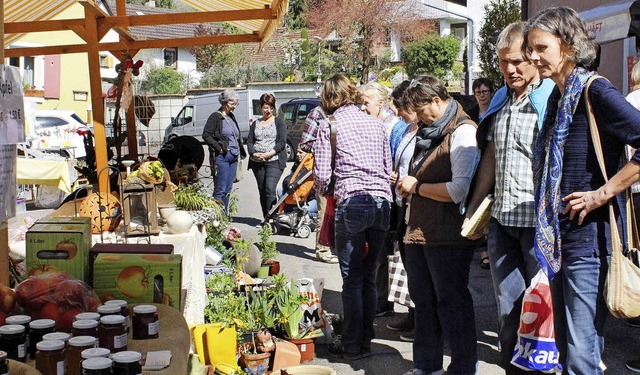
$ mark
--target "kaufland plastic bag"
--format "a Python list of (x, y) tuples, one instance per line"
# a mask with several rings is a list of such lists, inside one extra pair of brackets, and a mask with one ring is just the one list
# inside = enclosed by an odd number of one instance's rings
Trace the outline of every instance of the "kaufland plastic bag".
[(518, 336), (511, 363), (522, 369), (547, 373), (553, 373), (561, 371), (562, 367), (559, 363), (559, 353), (555, 343), (554, 320), (551, 293), (548, 278), (541, 269), (533, 279), (530, 285), (525, 292), (523, 299)]
[[(314, 280), (310, 278), (302, 278), (297, 280), (296, 284), (300, 293), (307, 297), (307, 302), (302, 304), (301, 307), (303, 311), (303, 318), (300, 324), (300, 332), (309, 332), (304, 335), (305, 338), (311, 338), (323, 336), (323, 329), (326, 325), (325, 317), (321, 303), (321, 291), (318, 292), (314, 284)], [(318, 283), (319, 287), (323, 283)]]

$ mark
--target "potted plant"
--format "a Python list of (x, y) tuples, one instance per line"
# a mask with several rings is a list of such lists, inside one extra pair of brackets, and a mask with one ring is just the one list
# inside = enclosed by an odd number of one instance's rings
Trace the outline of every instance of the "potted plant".
[(253, 277), (259, 270), (261, 259), (260, 253), (257, 247), (251, 241), (241, 238), (237, 238), (233, 243), (233, 249), (235, 253), (236, 261), (236, 265), (235, 269), (237, 275), (241, 271)]
[(280, 269), (280, 264), (276, 259), (280, 253), (277, 249), (277, 244), (271, 238), (273, 232), (269, 225), (264, 225), (259, 231), (260, 241), (256, 244), (262, 253), (262, 259), (261, 266), (258, 272), (258, 277), (263, 278), (278, 274)]
[(275, 325), (276, 318), (273, 310), (269, 303), (269, 297), (268, 293), (264, 292), (257, 293), (252, 290), (245, 294), (247, 311), (246, 318), (241, 324), (242, 328), (250, 333), (251, 341), (242, 343), (240, 357), (240, 364), (244, 369), (256, 372), (261, 367), (268, 368), (269, 361), (272, 351), (275, 350), (275, 344), (267, 327)]

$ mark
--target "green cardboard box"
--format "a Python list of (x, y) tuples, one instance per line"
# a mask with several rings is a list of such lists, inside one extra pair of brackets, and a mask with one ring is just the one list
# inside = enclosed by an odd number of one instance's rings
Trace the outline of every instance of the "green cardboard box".
[(61, 271), (66, 272), (78, 279), (87, 282), (89, 259), (89, 250), (91, 246), (91, 234), (88, 225), (82, 224), (62, 223), (52, 224), (36, 223), (26, 233), (26, 264), (29, 275), (41, 271)]
[(179, 309), (181, 294), (181, 265), (182, 259), (181, 255), (165, 254), (104, 254), (99, 254), (95, 259), (93, 267), (93, 288), (101, 300), (116, 299), (122, 299), (132, 303), (163, 303)]
[(36, 221), (36, 224), (71, 224), (86, 225), (90, 234), (90, 217), (72, 216), (54, 216), (48, 215), (41, 218)]

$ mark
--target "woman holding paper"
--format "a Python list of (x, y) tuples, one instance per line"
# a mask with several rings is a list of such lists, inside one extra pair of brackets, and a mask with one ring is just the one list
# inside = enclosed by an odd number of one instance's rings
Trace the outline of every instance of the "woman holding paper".
[(476, 243), (460, 235), (460, 230), (464, 217), (461, 212), (461, 205), (465, 200), (479, 157), (476, 139), (476, 125), (457, 102), (451, 98), (442, 82), (431, 76), (423, 76), (411, 82), (403, 97), (409, 107), (413, 109), (422, 123), (417, 131), (413, 158), (409, 165), (409, 175), (399, 179), (397, 186), (402, 196), (409, 198), (407, 229), (404, 240), (406, 267), (411, 298), (415, 305), (415, 338), (413, 346), (414, 368), (405, 374), (419, 375), (443, 372), (443, 342), (446, 337), (451, 353), (451, 363), (448, 368), (448, 373), (463, 374), (475, 374), (477, 358), (475, 319), (472, 297), (468, 289), (469, 269)]

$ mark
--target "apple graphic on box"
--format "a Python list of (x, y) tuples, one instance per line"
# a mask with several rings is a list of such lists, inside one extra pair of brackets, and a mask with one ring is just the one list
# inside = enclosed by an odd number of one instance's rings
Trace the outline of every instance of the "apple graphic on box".
[(116, 280), (116, 289), (121, 293), (127, 297), (136, 299), (146, 296), (149, 285), (148, 276), (144, 268), (137, 266), (128, 266), (120, 271)]

